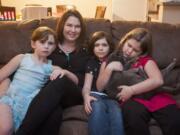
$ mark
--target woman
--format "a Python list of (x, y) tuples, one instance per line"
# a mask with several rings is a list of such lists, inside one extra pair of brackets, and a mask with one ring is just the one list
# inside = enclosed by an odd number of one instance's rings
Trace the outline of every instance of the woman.
[[(83, 44), (85, 37), (85, 25), (82, 17), (80, 13), (76, 10), (69, 10), (64, 13), (57, 25), (57, 30), (56, 28), (59, 43), (57, 48), (50, 57), (52, 60), (54, 65), (57, 65), (68, 71), (68, 77), (59, 78), (51, 82), (45, 87), (39, 93), (32, 102), (30, 106), (26, 116), (22, 124), (16, 134), (17, 135), (32, 135), (39, 134), (47, 135), (54, 134), (52, 135), (58, 134), (59, 126), (61, 123), (62, 111), (64, 108), (79, 104), (82, 104), (83, 98), (82, 99), (81, 89), (84, 82), (84, 78), (86, 63), (88, 61), (89, 57), (85, 48), (83, 48)], [(67, 79), (72, 78), (73, 79)]]

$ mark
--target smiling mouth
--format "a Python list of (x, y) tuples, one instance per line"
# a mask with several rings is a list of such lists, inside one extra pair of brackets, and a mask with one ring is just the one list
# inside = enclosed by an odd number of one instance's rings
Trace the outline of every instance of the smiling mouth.
[(76, 38), (76, 35), (71, 35), (68, 37), (72, 38)]
[(43, 53), (49, 53), (49, 51), (43, 51)]

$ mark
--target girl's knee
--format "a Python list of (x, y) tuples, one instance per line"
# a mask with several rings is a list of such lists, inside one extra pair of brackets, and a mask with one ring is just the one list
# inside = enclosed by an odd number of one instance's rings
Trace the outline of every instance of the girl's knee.
[(103, 106), (103, 102), (99, 100), (95, 101), (94, 100), (91, 104), (92, 108), (98, 109), (102, 107)]
[(91, 104), (93, 112), (96, 113), (101, 113), (105, 111), (106, 107), (102, 100), (96, 100), (98, 101), (93, 101)]

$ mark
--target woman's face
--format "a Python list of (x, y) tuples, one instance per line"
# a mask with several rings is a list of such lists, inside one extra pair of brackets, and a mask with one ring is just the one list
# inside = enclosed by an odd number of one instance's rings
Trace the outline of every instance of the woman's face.
[(141, 54), (141, 51), (140, 42), (136, 41), (138, 40), (132, 39), (128, 39), (124, 44), (122, 48), (123, 53), (125, 57), (127, 57), (132, 58), (137, 56)]
[(96, 57), (97, 57), (101, 60), (103, 60), (103, 58), (104, 58), (109, 54), (110, 48), (110, 47), (106, 39), (104, 38), (97, 40), (94, 44), (94, 50), (93, 50)]
[(64, 25), (63, 34), (66, 42), (67, 41), (72, 42), (77, 42), (75, 41), (79, 38), (81, 31), (81, 26), (80, 22), (78, 18), (74, 16), (70, 16), (66, 21)]

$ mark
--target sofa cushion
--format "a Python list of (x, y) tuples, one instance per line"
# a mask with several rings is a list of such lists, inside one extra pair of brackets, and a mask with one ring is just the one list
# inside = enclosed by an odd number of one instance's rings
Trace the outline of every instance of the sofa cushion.
[[(88, 135), (88, 125), (87, 120), (88, 122), (88, 117), (84, 110), (84, 109), (83, 105), (75, 105), (77, 106), (70, 107), (64, 110), (63, 113), (63, 120), (62, 124), (60, 128), (60, 135)], [(161, 131), (157, 123), (154, 119), (151, 119), (150, 124), (149, 122), (150, 127), (149, 125), (150, 130), (153, 135), (162, 135)]]
[(12, 22), (0, 22), (0, 44), (0, 64), (2, 64), (2, 65), (8, 62), (11, 58), (20, 53), (24, 53), (27, 52), (31, 49), (30, 42), (30, 37), (33, 30), (39, 26), (39, 20), (32, 20), (28, 21)]
[(87, 35), (87, 41), (92, 34), (93, 33), (97, 31), (104, 31), (110, 34), (111, 36), (111, 24), (110, 20), (106, 19), (99, 19), (89, 18), (85, 18), (86, 26), (87, 26), (87, 30), (86, 35), (87, 33), (86, 37)]
[(54, 31), (56, 29), (56, 25), (60, 18), (56, 17), (46, 17), (48, 18), (41, 19), (40, 22), (40, 26), (47, 26), (53, 29)]
[(88, 135), (88, 126), (87, 122), (75, 120), (70, 120), (72, 121), (64, 121), (61, 126), (60, 129), (59, 135)]
[(84, 109), (83, 105), (75, 105), (77, 106), (70, 107), (64, 110), (63, 113), (63, 121), (67, 121), (68, 120), (74, 119), (82, 121), (87, 121), (88, 117)]
[(153, 40), (153, 51), (152, 55), (155, 59), (160, 67), (161, 68), (163, 68), (167, 66), (173, 59), (173, 58), (177, 58), (178, 62), (177, 61), (177, 66), (180, 66), (180, 57), (179, 53), (180, 47), (180, 37), (179, 39), (180, 31), (180, 25), (174, 25), (162, 23), (145, 22), (127, 21), (115, 21), (113, 22), (112, 23), (112, 35), (114, 39), (115, 43), (119, 43), (117, 42), (122, 38), (124, 34), (137, 27), (141, 27), (149, 29), (152, 34)]
[[(111, 24), (110, 20), (106, 19), (100, 19), (88, 18), (84, 18), (86, 26), (87, 26), (87, 32), (83, 34), (86, 34), (86, 40), (88, 40), (92, 33), (94, 33), (96, 31), (105, 31), (111, 35)], [(56, 29), (56, 25), (58, 22), (60, 18), (54, 17), (49, 17), (47, 18), (41, 19), (40, 24), (40, 26), (47, 26), (55, 30)]]

